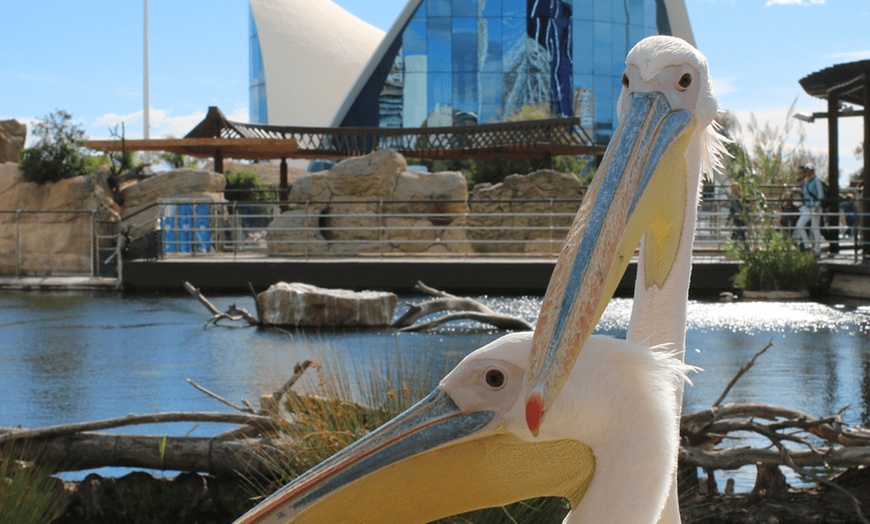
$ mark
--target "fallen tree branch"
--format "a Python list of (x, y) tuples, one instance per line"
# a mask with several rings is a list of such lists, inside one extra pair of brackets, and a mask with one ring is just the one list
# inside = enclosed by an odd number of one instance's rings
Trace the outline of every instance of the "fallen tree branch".
[(236, 405), (220, 396), (201, 386), (194, 381), (188, 378), (186, 381), (198, 390), (239, 412), (248, 413), (257, 413), (244, 399), (242, 401), (246, 404), (244, 407)]
[(116, 428), (135, 425), (174, 422), (211, 422), (257, 426), (264, 429), (276, 429), (276, 423), (272, 418), (260, 415), (213, 412), (167, 412), (141, 415), (134, 414), (108, 419), (28, 429), (10, 428), (0, 428), (0, 443), (41, 438), (50, 438), (76, 434), (82, 432)]
[(274, 465), (281, 457), (281, 450), (286, 449), (287, 441), (271, 439), (233, 439), (210, 437), (183, 437), (144, 435), (114, 434), (84, 432), (71, 435), (56, 436), (46, 439), (35, 439), (16, 444), (8, 450), (16, 460), (33, 461), (48, 469), (53, 473), (64, 471), (76, 471), (106, 467), (144, 468), (158, 470), (175, 470), (207, 473), (215, 475), (242, 474), (267, 474), (272, 472)]
[[(421, 292), (438, 297), (432, 300), (416, 304), (409, 304), (408, 310), (398, 319), (393, 323), (393, 327), (401, 331), (421, 331), (451, 321), (461, 319), (468, 319), (488, 324), (501, 329), (521, 331), (529, 331), (534, 329), (534, 324), (518, 317), (497, 313), (485, 305), (475, 300), (465, 297), (458, 297), (430, 287), (418, 281), (414, 288)], [(455, 313), (447, 314), (437, 319), (415, 325), (421, 318), (444, 311), (459, 311)]]
[(212, 318), (204, 323), (204, 328), (211, 324), (217, 325), (218, 321), (226, 319), (235, 322), (244, 321), (250, 326), (260, 326), (260, 321), (243, 308), (239, 308), (233, 303), (226, 312), (222, 312), (217, 308), (206, 298), (202, 295), (201, 291), (186, 281), (184, 284), (184, 288), (201, 303), (205, 306), (208, 311), (212, 314)]

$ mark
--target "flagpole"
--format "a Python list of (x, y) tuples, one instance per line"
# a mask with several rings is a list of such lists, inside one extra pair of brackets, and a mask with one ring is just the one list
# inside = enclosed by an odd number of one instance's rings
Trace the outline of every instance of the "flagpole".
[[(144, 22), (143, 33), (143, 47), (144, 51), (143, 58), (143, 123), (143, 138), (147, 141), (150, 137), (149, 106), (149, 68), (148, 45), (148, 4), (147, 0), (143, 0), (143, 18)], [(145, 164), (150, 164), (150, 152), (145, 151), (143, 157)]]

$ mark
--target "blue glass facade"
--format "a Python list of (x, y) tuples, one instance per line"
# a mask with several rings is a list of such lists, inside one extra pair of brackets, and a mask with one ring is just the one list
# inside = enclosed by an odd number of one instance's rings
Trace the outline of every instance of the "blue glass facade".
[(667, 20), (661, 0), (423, 0), (403, 31), (398, 52), (384, 58), (392, 64), (387, 74), (368, 80), (380, 85), (377, 102), (357, 100), (343, 123), (400, 127), (444, 126), (494, 122), (535, 116), (580, 116), (584, 127), (592, 132), (597, 143), (607, 144), (616, 124), (616, 105), (625, 55), (636, 42), (649, 35), (668, 33)]
[(257, 29), (252, 13), (249, 18), (249, 84), (250, 88), (249, 113), (250, 122), (257, 124), (268, 124), (268, 115), (266, 95), (265, 70), (261, 50)]

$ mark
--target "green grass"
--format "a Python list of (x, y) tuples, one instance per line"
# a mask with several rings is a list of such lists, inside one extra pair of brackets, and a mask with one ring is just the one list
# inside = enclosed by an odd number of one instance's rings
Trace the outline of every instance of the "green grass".
[(12, 446), (0, 447), (0, 522), (22, 524), (45, 524), (57, 519), (62, 508), (62, 483), (59, 479), (53, 478), (49, 472), (35, 465), (22, 463), (13, 459)]

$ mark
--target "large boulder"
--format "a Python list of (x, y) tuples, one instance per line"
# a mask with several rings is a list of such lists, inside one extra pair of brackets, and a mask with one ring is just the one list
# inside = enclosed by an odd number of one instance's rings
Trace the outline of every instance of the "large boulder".
[(362, 157), (344, 160), (327, 171), (314, 173), (296, 180), (290, 192), (290, 200), (296, 204), (271, 222), (268, 232), (269, 255), (339, 255), (350, 256), (362, 253), (386, 253), (467, 252), (468, 248), (463, 231), (468, 193), (466, 179), (459, 172), (423, 173), (409, 171), (405, 159), (395, 151), (381, 150)]
[(7, 162), (18, 163), (20, 150), (24, 148), (27, 131), (26, 125), (21, 123), (13, 119), (8, 120), (0, 120), (0, 164)]
[(257, 309), (262, 323), (268, 325), (307, 327), (382, 327), (391, 325), (394, 310), (398, 300), (396, 294), (385, 292), (367, 291), (357, 292), (340, 289), (327, 289), (301, 283), (291, 283), (279, 282), (257, 296)]
[(117, 215), (112, 211), (112, 202), (107, 189), (97, 177), (82, 176), (40, 185), (22, 180), (18, 164), (0, 163), (0, 210), (4, 211), (0, 216), (0, 274), (78, 274), (89, 271), (92, 267), (93, 233), (109, 235), (114, 235)]
[[(473, 189), (469, 201), (470, 214), (467, 223), (467, 237), (477, 252), (558, 253), (586, 190), (575, 176), (550, 170), (540, 170), (527, 175), (511, 174), (498, 184), (478, 184)], [(503, 243), (514, 239), (517, 243)]]
[[(204, 203), (209, 206), (209, 214), (218, 218), (214, 220), (222, 220), (225, 213), (223, 206), (224, 198), (222, 192), (226, 186), (226, 179), (221, 173), (201, 169), (183, 168), (169, 171), (159, 172), (135, 183), (124, 186), (121, 190), (121, 200), (123, 204), (123, 216), (127, 217), (121, 227), (129, 229), (130, 236), (135, 239), (158, 228), (160, 208), (156, 204), (169, 200)], [(213, 229), (220, 224), (212, 224)]]

